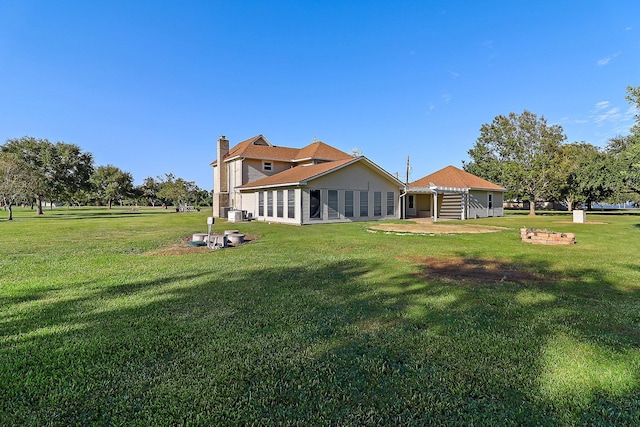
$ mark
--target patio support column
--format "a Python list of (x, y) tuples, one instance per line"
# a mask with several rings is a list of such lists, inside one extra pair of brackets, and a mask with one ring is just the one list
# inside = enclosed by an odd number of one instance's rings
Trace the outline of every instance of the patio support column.
[(434, 223), (437, 222), (438, 212), (438, 195), (437, 191), (434, 191), (433, 195), (434, 199), (434, 203), (433, 204), (434, 208), (433, 221)]

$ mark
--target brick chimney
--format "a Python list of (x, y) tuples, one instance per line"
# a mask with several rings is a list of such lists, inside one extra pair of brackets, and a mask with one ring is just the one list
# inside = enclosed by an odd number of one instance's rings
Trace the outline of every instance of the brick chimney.
[(223, 134), (217, 141), (216, 149), (217, 159), (217, 163), (214, 167), (214, 183), (213, 206), (213, 213), (214, 217), (219, 217), (223, 216), (223, 212), (222, 208), (229, 206), (228, 167), (224, 162), (224, 157), (229, 151), (229, 142)]

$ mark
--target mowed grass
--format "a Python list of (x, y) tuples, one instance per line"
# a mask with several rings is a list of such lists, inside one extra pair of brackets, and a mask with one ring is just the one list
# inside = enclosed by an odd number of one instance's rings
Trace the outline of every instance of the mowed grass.
[[(428, 236), (369, 232), (367, 223), (297, 227), (255, 222), (234, 224), (218, 221), (213, 230), (236, 229), (261, 238), (243, 246), (224, 250), (188, 252), (162, 251), (196, 232), (206, 232), (206, 212), (178, 214), (160, 209), (62, 209), (37, 217), (27, 210), (16, 210), (14, 222), (0, 221), (0, 425), (640, 425), (640, 215), (588, 215), (589, 224), (572, 224), (570, 215), (514, 216), (471, 221), (508, 228), (499, 233)], [(522, 226), (577, 233), (575, 246), (537, 246), (520, 243), (518, 230)]]

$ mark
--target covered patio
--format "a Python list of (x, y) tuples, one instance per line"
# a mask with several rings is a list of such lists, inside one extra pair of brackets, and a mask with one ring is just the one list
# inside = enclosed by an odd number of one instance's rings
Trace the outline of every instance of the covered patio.
[(467, 188), (451, 187), (444, 187), (433, 184), (428, 187), (410, 187), (405, 197), (405, 213), (404, 218), (431, 218), (435, 223), (440, 219), (453, 219), (462, 220), (467, 219), (467, 212), (469, 190)]

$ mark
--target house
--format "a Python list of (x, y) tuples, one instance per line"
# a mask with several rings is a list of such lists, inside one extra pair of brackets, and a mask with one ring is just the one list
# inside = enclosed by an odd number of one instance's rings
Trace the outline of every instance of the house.
[(229, 149), (229, 142), (223, 135), (217, 141), (217, 160), (211, 163), (214, 173), (213, 216), (224, 217), (229, 209), (242, 210), (248, 215), (260, 220), (303, 225), (332, 222), (342, 222), (400, 218), (399, 200), (404, 184), (364, 156), (355, 157), (317, 140), (300, 149), (274, 146), (262, 134), (241, 142)]
[(452, 166), (448, 166), (407, 185), (407, 193), (405, 197), (405, 217), (425, 217), (453, 219), (464, 219), (503, 216), (503, 200), (506, 189), (465, 171)]

